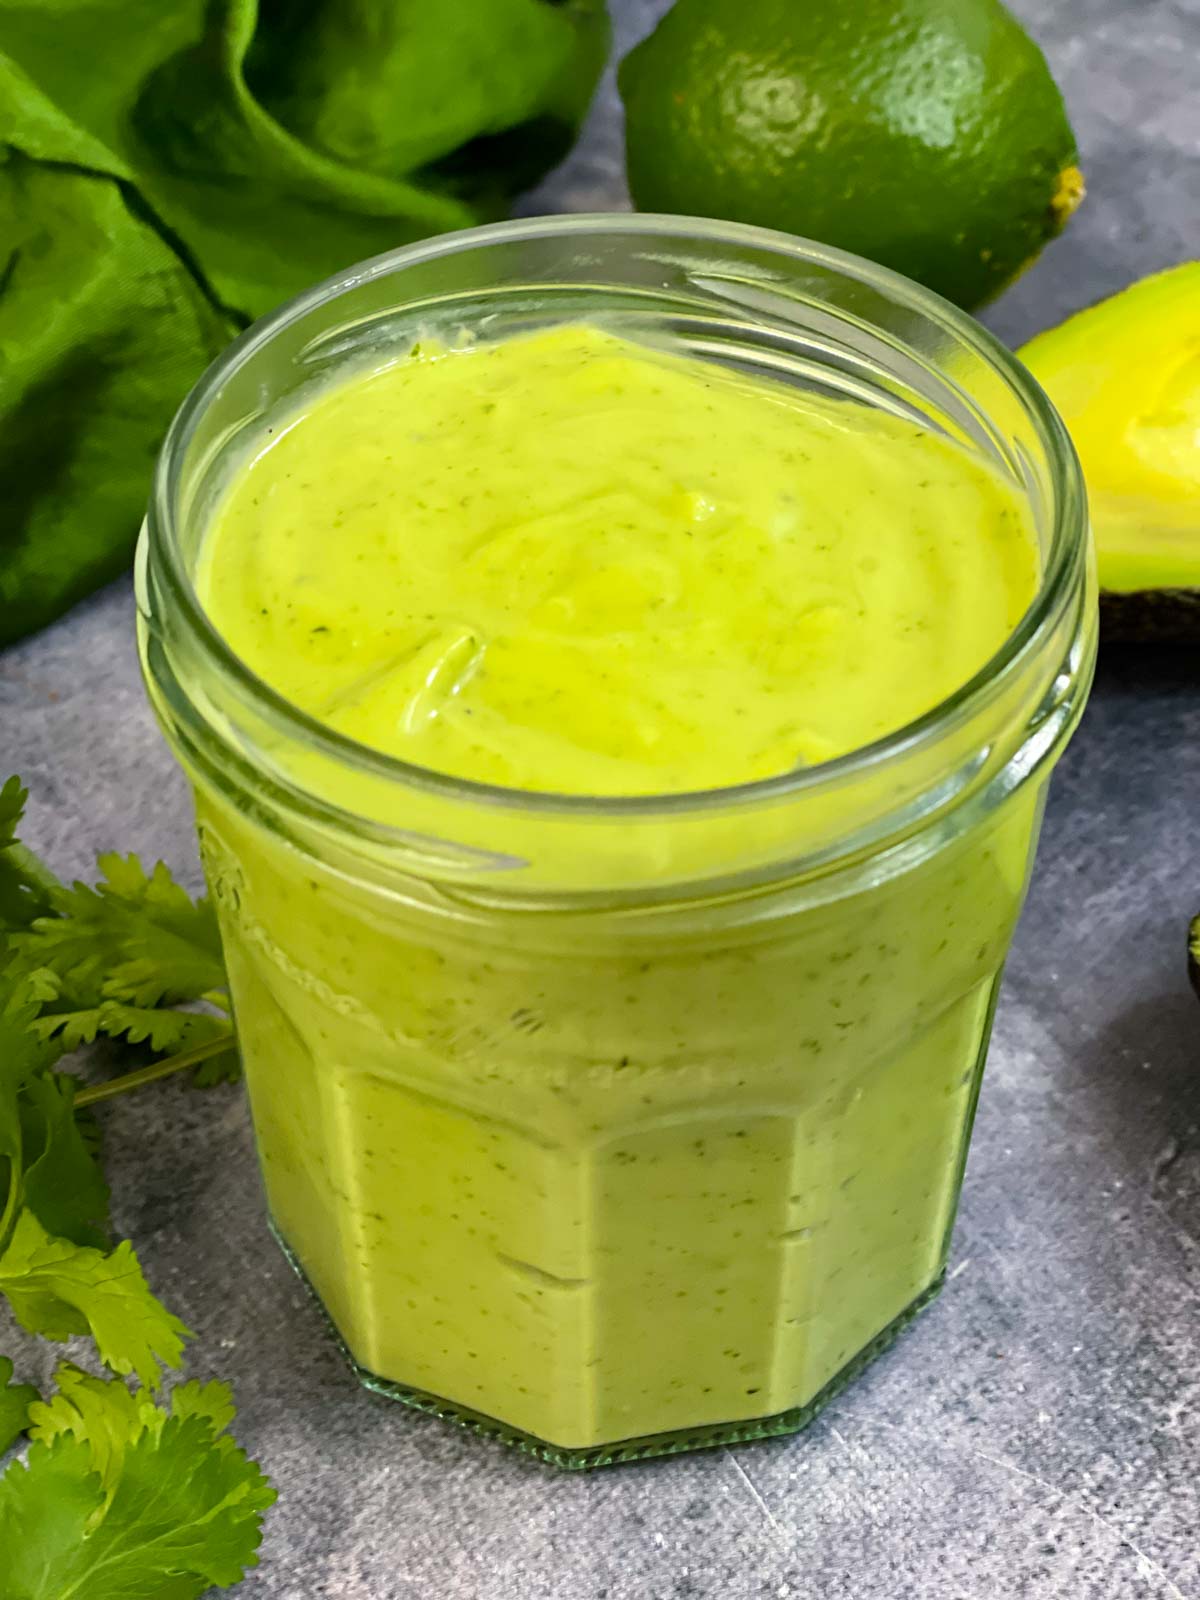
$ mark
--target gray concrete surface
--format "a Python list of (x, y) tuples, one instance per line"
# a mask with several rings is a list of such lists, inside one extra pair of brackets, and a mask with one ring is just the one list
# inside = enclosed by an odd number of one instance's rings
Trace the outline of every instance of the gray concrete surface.
[[(235, 1089), (203, 1097), (170, 1087), (113, 1105), (103, 1116), (118, 1224), (136, 1240), (153, 1283), (196, 1331), (192, 1370), (229, 1377), (242, 1405), (238, 1431), (281, 1490), (247, 1600), (940, 1600), (1195, 1600), (1200, 1590), (1200, 1010), (1185, 981), (1186, 917), (1199, 907), (1200, 672), (1195, 651), (1108, 652), (1088, 716), (1056, 782), (1035, 882), (1001, 1004), (946, 1295), (910, 1334), (801, 1438), (579, 1477), (563, 1476), (359, 1392), (265, 1231), (243, 1101)], [(1043, 39), (1072, 106), (1092, 193), (1070, 231), (989, 316), (1014, 341), (1122, 283), (1200, 250), (1200, 4), (1195, 0), (1022, 0), (1016, 7)], [(85, 870), (95, 848), (135, 848), (196, 874), (185, 792), (145, 710), (134, 661), (129, 588), (120, 583), (44, 635), (0, 657), (0, 765), (22, 771), (35, 791), (30, 837), (63, 871)], [(617, 121), (611, 96), (599, 104), (584, 146), (529, 207), (619, 205)], [(618, 2), (624, 44), (663, 6)], [(0, 1326), (0, 1349), (19, 1342)]]

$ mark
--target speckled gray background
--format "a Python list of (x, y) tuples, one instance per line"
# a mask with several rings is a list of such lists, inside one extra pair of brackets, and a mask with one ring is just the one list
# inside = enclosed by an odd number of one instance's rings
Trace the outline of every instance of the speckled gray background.
[[(243, 1100), (235, 1089), (205, 1098), (167, 1087), (104, 1113), (118, 1223), (136, 1239), (152, 1281), (197, 1331), (192, 1368), (230, 1377), (241, 1401), (240, 1435), (281, 1489), (246, 1600), (744, 1600), (1009, 1600), (1197, 1600), (1200, 1586), (1200, 1008), (1185, 986), (1185, 919), (1200, 906), (1200, 669), (1194, 652), (1106, 653), (1090, 712), (1057, 780), (1033, 892), (1010, 966), (971, 1159), (948, 1292), (912, 1332), (802, 1438), (580, 1477), (563, 1476), (359, 1392), (264, 1229)], [(1200, 0), (1019, 0), (1015, 7), (1043, 40), (1070, 103), (1092, 192), (1071, 229), (988, 317), (1013, 342), (1139, 275), (1200, 252)], [(195, 874), (185, 792), (144, 708), (134, 662), (129, 587), (120, 583), (47, 634), (0, 657), (0, 765), (20, 769), (36, 791), (30, 833), (62, 870), (83, 870), (96, 847), (140, 848)], [(581, 148), (528, 209), (623, 205), (615, 99), (606, 91)], [(663, 1), (616, 0), (621, 47), (643, 32)]]

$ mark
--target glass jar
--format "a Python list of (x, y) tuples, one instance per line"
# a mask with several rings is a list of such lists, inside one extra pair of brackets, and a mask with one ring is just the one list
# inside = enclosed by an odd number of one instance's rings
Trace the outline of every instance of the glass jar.
[[(439, 238), (366, 263), (301, 297), (245, 333), (207, 373), (175, 419), (159, 464), (138, 566), (139, 640), (153, 707), (194, 786), (204, 862), (218, 910), (272, 1226), (368, 1386), (576, 1467), (798, 1429), (934, 1295), (941, 1282), (1001, 969), (1024, 895), (1049, 772), (1081, 712), (1094, 663), (1095, 605), (1080, 472), (1063, 427), (1033, 380), (978, 324), (928, 292), (866, 261), (765, 231), (691, 219), (599, 216), (530, 220)], [(436, 774), (355, 744), (286, 703), (232, 655), (197, 603), (192, 577), (215, 496), (272, 420), (352, 363), (381, 359), (423, 334), (504, 336), (557, 321), (595, 318), (629, 336), (921, 420), (992, 460), (1027, 499), (1042, 544), (1042, 586), (1011, 638), (973, 680), (913, 725), (830, 763), (715, 792), (621, 799), (518, 793)]]

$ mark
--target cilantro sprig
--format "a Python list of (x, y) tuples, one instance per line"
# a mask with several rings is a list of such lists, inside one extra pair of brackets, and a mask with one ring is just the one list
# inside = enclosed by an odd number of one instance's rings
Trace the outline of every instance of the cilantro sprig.
[[(116, 1380), (101, 1380), (67, 1364), (57, 1373), (58, 1392), (51, 1402), (33, 1401), (28, 1410), (33, 1443), (26, 1465), (16, 1465), (6, 1492), (0, 1491), (0, 1547), (14, 1552), (10, 1583), (23, 1600), (126, 1600), (135, 1595), (191, 1600), (212, 1586), (227, 1587), (243, 1577), (247, 1549), (256, 1547), (261, 1514), (275, 1498), (263, 1474), (224, 1432), (235, 1411), (226, 1385), (188, 1383), (175, 1388), (168, 1407), (154, 1405)], [(47, 1527), (52, 1515), (56, 1534), (53, 1544), (30, 1538), (30, 1528)]]
[[(98, 883), (65, 885), (16, 836), (27, 796), (15, 777), (0, 787), (0, 1295), (21, 1327), (48, 1340), (90, 1339), (104, 1378), (63, 1363), (49, 1398), (15, 1378), (12, 1360), (0, 1355), (0, 1455), (28, 1433), (29, 1451), (0, 1475), (0, 1600), (193, 1600), (214, 1586), (230, 1587), (255, 1563), (262, 1516), (275, 1492), (226, 1431), (235, 1411), (225, 1384), (184, 1382), (163, 1399), (164, 1370), (180, 1367), (189, 1329), (153, 1295), (130, 1241), (113, 1241), (92, 1103), (192, 1067), (201, 1086), (236, 1076), (237, 1058), (215, 919), (206, 900), (192, 900), (161, 863), (147, 874), (136, 857), (101, 856)], [(102, 1036), (153, 1057), (114, 1078), (85, 1086), (62, 1066), (63, 1055)]]
[[(60, 1054), (105, 1037), (143, 1045), (164, 1058), (152, 1072), (129, 1077), (128, 1088), (194, 1065), (198, 1084), (208, 1085), (235, 1077), (238, 1071), (226, 981), (215, 917), (208, 899), (192, 899), (160, 861), (148, 874), (136, 856), (100, 855), (98, 883), (65, 885), (16, 837), (28, 794), (15, 776), (0, 787), (0, 951), (14, 1003), (37, 1006), (21, 1026)], [(122, 1091), (120, 1084), (82, 1090), (80, 1105)]]

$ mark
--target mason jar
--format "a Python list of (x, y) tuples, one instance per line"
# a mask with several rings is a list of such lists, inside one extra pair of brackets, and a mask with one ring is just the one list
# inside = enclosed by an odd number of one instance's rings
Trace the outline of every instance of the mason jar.
[[(138, 564), (139, 641), (151, 702), (195, 792), (202, 856), (219, 916), (270, 1221), (365, 1385), (574, 1467), (798, 1430), (929, 1301), (941, 1285), (1001, 971), (1026, 888), (1049, 774), (1082, 709), (1094, 664), (1095, 602), (1080, 471), (1062, 425), (1031, 377), (982, 327), (934, 295), (869, 262), (778, 234), (711, 221), (649, 216), (588, 216), (522, 221), (439, 238), (369, 261), (303, 295), (246, 332), (203, 377), (173, 422), (158, 467)], [(215, 503), (273, 423), (338, 378), (426, 336), (500, 338), (556, 323), (595, 319), (627, 337), (916, 420), (990, 461), (1027, 503), (1041, 548), (1038, 592), (1009, 639), (977, 675), (913, 724), (828, 763), (701, 793), (599, 798), (506, 790), (423, 769), (354, 742), (285, 701), (231, 652), (198, 603), (193, 578)]]

